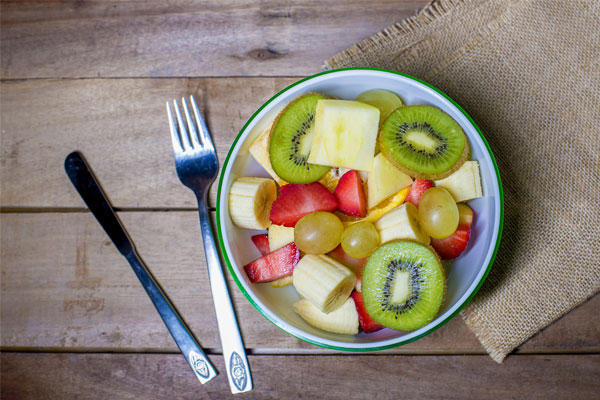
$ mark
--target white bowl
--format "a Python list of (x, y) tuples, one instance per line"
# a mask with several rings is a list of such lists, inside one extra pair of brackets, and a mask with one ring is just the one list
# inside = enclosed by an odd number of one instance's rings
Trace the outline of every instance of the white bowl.
[[(217, 205), (217, 219), (218, 237), (225, 261), (236, 283), (249, 302), (268, 320), (288, 333), (302, 340), (331, 349), (353, 351), (368, 351), (385, 349), (408, 343), (427, 335), (453, 318), (473, 297), (487, 276), (499, 245), (503, 216), (503, 198), (498, 169), (488, 144), (479, 129), (465, 111), (441, 91), (415, 78), (393, 71), (358, 68), (351, 68), (323, 72), (301, 80), (279, 92), (259, 108), (243, 127), (234, 142), (224, 162), (218, 188)], [(309, 325), (292, 310), (292, 304), (300, 298), (293, 286), (273, 288), (268, 284), (255, 284), (250, 282), (242, 266), (261, 256), (249, 237), (261, 232), (238, 228), (233, 224), (229, 215), (228, 200), (229, 189), (233, 181), (240, 176), (269, 176), (247, 151), (251, 143), (289, 101), (306, 92), (318, 92), (344, 99), (354, 99), (359, 93), (373, 89), (386, 89), (399, 94), (407, 104), (429, 104), (444, 110), (460, 124), (469, 139), (472, 150), (472, 159), (479, 161), (484, 197), (473, 200), (468, 203), (474, 209), (475, 217), (468, 249), (458, 258), (450, 264), (447, 280), (447, 290), (444, 302), (436, 318), (424, 327), (411, 332), (406, 332), (384, 329), (371, 334), (345, 335), (326, 332)]]

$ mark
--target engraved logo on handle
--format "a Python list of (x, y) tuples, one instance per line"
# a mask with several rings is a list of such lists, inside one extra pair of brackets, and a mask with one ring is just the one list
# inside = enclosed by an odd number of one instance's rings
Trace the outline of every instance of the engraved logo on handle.
[(189, 355), (192, 367), (197, 374), (206, 379), (209, 377), (209, 370), (208, 366), (206, 362), (201, 355), (193, 351), (190, 351)]
[(243, 391), (246, 386), (248, 380), (247, 377), (247, 373), (244, 362), (237, 352), (234, 351), (231, 356), (230, 361), (230, 374), (232, 378), (234, 384), (239, 391)]

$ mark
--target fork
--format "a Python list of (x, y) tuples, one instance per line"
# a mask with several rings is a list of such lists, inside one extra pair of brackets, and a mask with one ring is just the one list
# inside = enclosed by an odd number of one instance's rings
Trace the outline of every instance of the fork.
[(247, 358), (226, 283), (216, 246), (212, 229), (210, 223), (207, 205), (207, 194), (218, 173), (218, 160), (212, 139), (194, 98), (189, 96), (195, 119), (191, 116), (186, 100), (182, 97), (182, 104), (185, 115), (185, 123), (176, 100), (173, 101), (176, 119), (173, 116), (169, 102), (166, 103), (174, 154), (177, 175), (182, 183), (194, 192), (197, 198), (201, 229), (211, 290), (213, 298), (227, 374), (232, 394), (250, 391), (253, 385)]

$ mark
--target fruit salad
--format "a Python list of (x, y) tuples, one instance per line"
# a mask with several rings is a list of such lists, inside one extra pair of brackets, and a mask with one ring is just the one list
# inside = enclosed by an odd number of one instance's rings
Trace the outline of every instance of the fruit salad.
[(443, 303), (446, 287), (445, 276), (441, 260), (454, 260), (467, 249), (474, 217), (473, 211), (465, 202), (483, 196), (478, 162), (470, 159), (470, 144), (460, 125), (441, 109), (428, 105), (408, 105), (396, 94), (385, 89), (366, 91), (353, 100), (332, 98), (322, 93), (307, 93), (290, 102), (249, 148), (250, 153), (272, 178), (240, 177), (233, 182), (229, 194), (229, 214), (238, 227), (264, 231), (250, 238), (262, 256), (247, 263), (244, 268), (250, 282), (278, 287), (293, 285), (301, 299), (293, 304), (293, 310), (309, 324), (319, 329), (344, 334), (372, 333), (384, 328), (406, 331), (419, 329), (434, 319)]

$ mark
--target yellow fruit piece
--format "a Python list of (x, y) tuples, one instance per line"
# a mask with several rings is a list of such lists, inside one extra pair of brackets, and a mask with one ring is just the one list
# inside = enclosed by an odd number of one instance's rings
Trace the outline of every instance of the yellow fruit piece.
[(270, 135), (271, 125), (262, 132), (249, 148), (249, 151), (253, 157), (273, 178), (280, 186), (286, 184), (287, 182), (281, 179), (275, 172), (272, 167), (270, 160), (269, 150), (270, 140)]
[(294, 241), (294, 227), (284, 227), (286, 226), (271, 224), (268, 229), (268, 238), (270, 251), (272, 252)]
[(345, 334), (358, 334), (359, 322), (358, 313), (353, 299), (350, 296), (339, 308), (329, 313), (325, 313), (320, 310), (307, 299), (302, 299), (293, 304), (293, 310), (303, 318), (309, 324), (317, 328), (330, 332)]
[(319, 181), (321, 183), (325, 186), (332, 192), (334, 191), (342, 175), (350, 169), (335, 167), (329, 170)]
[(290, 276), (284, 277), (274, 281), (271, 281), (270, 284), (274, 288), (287, 286), (292, 284), (293, 282), (293, 277), (291, 274)]
[(435, 186), (444, 188), (450, 192), (454, 198), (456, 202), (461, 202), (466, 201), (483, 196), (481, 185), (481, 180), (480, 176), (479, 165), (477, 161), (466, 161), (460, 168), (449, 176), (443, 179), (434, 181)]
[(364, 103), (354, 101), (325, 99), (317, 101), (317, 107), (315, 116), (314, 135), (308, 160), (309, 163), (367, 171), (371, 171), (373, 167), (374, 152), (378, 132), (379, 116), (380, 112), (377, 108)]
[(335, 213), (341, 219), (345, 226), (361, 221), (365, 221), (374, 223), (378, 220), (385, 214), (391, 210), (403, 204), (407, 196), (410, 187), (402, 189), (392, 196), (383, 201), (375, 207), (369, 210), (364, 218), (359, 218), (350, 216), (340, 213)]
[(430, 244), (430, 237), (422, 228), (419, 222), (417, 211), (417, 207), (413, 204), (409, 202), (403, 204), (386, 214), (375, 223), (375, 226), (379, 232), (381, 243), (383, 244), (390, 241), (400, 239), (407, 239), (414, 240), (426, 245)]
[(277, 192), (276, 183), (271, 179), (259, 177), (240, 177), (232, 183), (229, 194), (229, 213), (232, 220), (237, 226), (244, 228), (261, 230), (267, 228), (272, 224), (269, 218), (272, 204), (277, 196)]
[(401, 171), (388, 161), (386, 157), (380, 152), (374, 159), (373, 166), (373, 170), (368, 173), (367, 187), (368, 191), (367, 200), (369, 210), (385, 199), (397, 192), (401, 189), (410, 186), (413, 182), (411, 177)]

